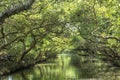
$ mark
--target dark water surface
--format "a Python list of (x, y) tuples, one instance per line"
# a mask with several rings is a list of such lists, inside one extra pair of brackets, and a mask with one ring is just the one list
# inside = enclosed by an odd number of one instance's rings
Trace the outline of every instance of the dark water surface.
[(106, 64), (97, 59), (96, 59), (92, 57), (81, 57), (77, 55), (67, 54), (62, 54), (58, 55), (58, 58), (50, 61), (48, 62), (50, 63), (38, 64), (35, 66), (29, 69), (18, 72), (10, 75), (1, 77), (0, 80), (120, 80), (120, 73), (117, 68), (116, 70), (114, 67), (108, 66), (107, 65), (109, 64)]

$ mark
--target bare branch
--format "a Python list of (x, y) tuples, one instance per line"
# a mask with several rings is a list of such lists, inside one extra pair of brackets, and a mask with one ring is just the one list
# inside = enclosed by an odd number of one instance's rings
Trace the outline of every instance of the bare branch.
[(104, 36), (93, 34), (92, 33), (93, 36), (104, 39), (113, 39), (119, 42), (120, 42), (120, 39), (114, 36)]

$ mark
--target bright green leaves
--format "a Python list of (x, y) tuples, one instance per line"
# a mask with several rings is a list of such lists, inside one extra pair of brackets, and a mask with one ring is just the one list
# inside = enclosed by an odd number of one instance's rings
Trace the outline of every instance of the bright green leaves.
[(30, 17), (29, 18), (33, 20), (41, 20), (42, 16), (41, 14), (33, 14), (35, 15), (30, 15)]
[(54, 46), (56, 52), (60, 52), (67, 49), (70, 49), (70, 40), (66, 38), (53, 37), (52, 40), (53, 45), (52, 43), (53, 47)]
[(28, 46), (28, 48), (33, 41), (33, 38), (30, 36), (26, 37), (25, 40), (26, 46)]
[[(36, 46), (31, 49), (30, 53), (36, 56), (41, 53), (41, 54), (44, 53), (44, 55), (47, 51), (49, 54), (60, 53), (65, 50), (70, 50), (77, 46), (82, 45), (79, 43), (83, 43), (88, 40), (92, 40), (95, 41), (97, 37), (98, 39), (99, 40), (104, 41), (103, 37), (104, 38), (108, 37), (110, 36), (119, 38), (120, 36), (120, 28), (119, 7), (117, 2), (119, 2), (117, 0), (113, 0), (113, 2), (110, 0), (94, 0), (90, 1), (84, 0), (72, 0), (66, 1), (62, 0), (62, 1), (45, 0), (41, 1), (42, 0), (36, 0), (36, 1), (30, 9), (19, 14), (12, 16), (8, 19), (7, 18), (4, 24), (3, 23), (4, 28), (5, 38), (8, 42), (13, 40), (18, 37), (20, 39), (18, 39), (14, 42), (13, 43), (14, 46), (10, 45), (12, 46), (10, 50), (16, 49), (15, 50), (16, 53), (18, 48), (18, 52), (22, 53), (23, 48), (29, 49), (35, 38), (36, 40)], [(107, 39), (109, 40), (105, 40), (107, 44), (107, 46), (116, 45), (118, 42), (114, 39)], [(23, 40), (25, 44), (25, 45), (20, 41)], [(108, 5), (104, 3), (108, 1)], [(4, 42), (4, 38), (0, 40)], [(1, 11), (4, 8), (0, 8)], [(33, 36), (33, 34), (34, 35), (34, 39)]]

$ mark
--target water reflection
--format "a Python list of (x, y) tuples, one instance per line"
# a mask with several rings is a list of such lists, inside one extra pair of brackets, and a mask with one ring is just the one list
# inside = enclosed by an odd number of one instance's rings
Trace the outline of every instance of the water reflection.
[[(81, 57), (77, 55), (67, 54), (61, 54), (57, 56), (59, 57), (53, 61), (55, 62), (53, 63), (39, 64), (32, 68), (31, 69), (22, 71), (8, 76), (1, 77), (0, 80), (80, 80), (84, 79), (101, 80), (114, 80), (112, 79), (116, 80), (120, 79), (120, 77), (115, 75), (113, 75), (114, 74), (109, 72), (107, 73), (108, 72), (105, 73), (106, 70), (110, 71), (108, 70), (110, 69), (106, 68), (105, 64), (104, 64), (97, 59), (95, 59), (90, 57), (84, 58), (86, 57)], [(111, 76), (110, 74), (112, 74), (112, 77)]]
[(12, 80), (12, 76), (8, 76), (8, 80)]

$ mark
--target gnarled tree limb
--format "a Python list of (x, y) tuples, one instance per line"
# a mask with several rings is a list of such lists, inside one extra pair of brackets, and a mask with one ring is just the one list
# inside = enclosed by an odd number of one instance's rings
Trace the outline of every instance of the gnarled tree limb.
[(4, 21), (5, 19), (13, 15), (21, 12), (22, 11), (27, 10), (31, 7), (35, 0), (27, 0), (26, 2), (21, 5), (22, 4), (15, 5), (13, 8), (12, 5), (9, 9), (5, 10), (4, 11), (0, 13), (0, 26)]

